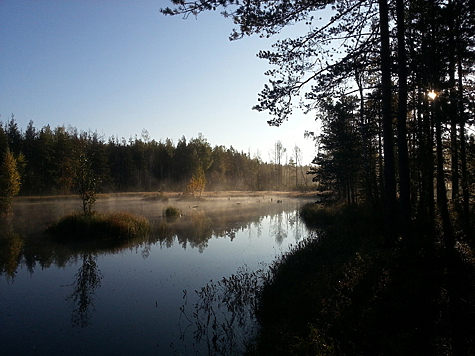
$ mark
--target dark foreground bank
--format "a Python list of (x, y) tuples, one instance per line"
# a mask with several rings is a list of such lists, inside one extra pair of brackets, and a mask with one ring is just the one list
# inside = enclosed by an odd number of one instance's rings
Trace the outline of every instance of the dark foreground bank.
[[(387, 248), (382, 238), (383, 227), (382, 218), (355, 208), (324, 209), (308, 204), (301, 213), (306, 221), (320, 226), (319, 237), (302, 243), (275, 264), (270, 278), (264, 286), (258, 311), (258, 319), (261, 327), (255, 348), (250, 354), (269, 355), (468, 355), (475, 353), (475, 272), (475, 260), (473, 252), (473, 239), (462, 239), (458, 241), (455, 253), (449, 265), (443, 245), (437, 238), (430, 244), (412, 244), (410, 249), (399, 245)], [(417, 240), (421, 235), (414, 233), (413, 239)]]

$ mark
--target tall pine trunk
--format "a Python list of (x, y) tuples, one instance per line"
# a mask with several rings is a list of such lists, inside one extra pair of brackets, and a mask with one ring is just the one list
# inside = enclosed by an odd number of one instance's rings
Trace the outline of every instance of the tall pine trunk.
[(402, 232), (407, 236), (410, 232), (411, 216), (410, 182), (409, 161), (408, 154), (406, 122), (407, 116), (407, 78), (405, 38), (405, 9), (403, 0), (396, 0), (397, 26), (398, 58), (398, 77), (399, 85), (398, 108), (398, 123), (397, 127), (398, 135), (398, 154), (400, 189), (400, 193), (402, 216)]
[(363, 181), (365, 193), (365, 199), (367, 204), (372, 208), (373, 202), (373, 196), (371, 178), (371, 165), (369, 151), (368, 129), (365, 120), (365, 104), (363, 88), (363, 82), (362, 75), (357, 68), (355, 70), (355, 77), (359, 92), (359, 102), (360, 106), (359, 113), (359, 128), (362, 141), (363, 162), (364, 166), (363, 171)]
[(381, 58), (381, 79), (382, 101), (382, 112), (384, 163), (384, 196), (385, 210), (386, 238), (388, 243), (393, 244), (397, 238), (396, 193), (395, 164), (393, 142), (393, 135), (391, 105), (391, 97), (392, 93), (391, 88), (391, 62), (390, 41), (388, 13), (389, 13), (387, 0), (379, 0), (380, 28), (380, 32), (381, 48), (380, 52)]
[(460, 152), (461, 174), (461, 182), (463, 201), (463, 218), (462, 216), (464, 230), (468, 235), (470, 228), (470, 220), (469, 197), (468, 177), (467, 164), (466, 147), (465, 124), (466, 120), (463, 97), (463, 76), (461, 51), (459, 48), (457, 59), (457, 74), (458, 78), (457, 82), (458, 90), (458, 96), (460, 100), (458, 101), (459, 109), (460, 125), (459, 129), (460, 131), (459, 135), (460, 139)]
[(448, 205), (447, 191), (446, 189), (444, 173), (444, 162), (442, 136), (442, 127), (440, 113), (439, 101), (436, 97), (435, 104), (436, 139), (436, 150), (437, 172), (437, 204), (442, 220), (445, 248), (451, 256), (455, 245)]
[[(452, 192), (452, 202), (457, 208), (459, 204), (459, 166), (458, 143), (458, 132), (457, 127), (458, 119), (457, 106), (458, 108), (456, 97), (457, 97), (455, 76), (456, 68), (456, 41), (455, 39), (456, 25), (455, 21), (450, 21), (448, 34), (449, 40), (448, 52), (449, 58), (448, 68), (449, 80), (449, 92), (450, 98), (449, 113), (451, 129), (450, 128), (451, 148), (451, 170)], [(451, 10), (449, 13), (449, 18), (454, 20), (453, 7), (449, 6)]]

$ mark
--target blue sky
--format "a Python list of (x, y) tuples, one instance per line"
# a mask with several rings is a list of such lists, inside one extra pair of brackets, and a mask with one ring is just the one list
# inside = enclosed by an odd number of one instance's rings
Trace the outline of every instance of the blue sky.
[(127, 138), (141, 135), (143, 128), (148, 131), (151, 138), (158, 140), (172, 139), (175, 143), (183, 136), (189, 139), (202, 133), (211, 145), (231, 146), (254, 156), (259, 150), (262, 160), (268, 160), (276, 140), (280, 140), (290, 153), (295, 145), (302, 148), (304, 163), (309, 163), (313, 157), (314, 146), (312, 141), (303, 137), (305, 130), (316, 131), (317, 125), (312, 114), (306, 115), (297, 111), (288, 122), (277, 128), (268, 126), (267, 121), (270, 117), (267, 112), (260, 113), (251, 109), (257, 102), (257, 96), (268, 79), (263, 73), (270, 68), (267, 62), (256, 57), (259, 49), (269, 49), (275, 39), (261, 39), (256, 36), (230, 42), (228, 37), (233, 27), (232, 20), (222, 18), (218, 12), (204, 13), (197, 18), (166, 17), (159, 12), (160, 8), (170, 5), (169, 1), (84, 0), (80, 1), (52, 0), (31, 1), (0, 0), (0, 120), (6, 122), (12, 113), (23, 130), (31, 119), (38, 129), (48, 124), (54, 127), (61, 125), (74, 127), (83, 131), (96, 131), (107, 139), (112, 135)]

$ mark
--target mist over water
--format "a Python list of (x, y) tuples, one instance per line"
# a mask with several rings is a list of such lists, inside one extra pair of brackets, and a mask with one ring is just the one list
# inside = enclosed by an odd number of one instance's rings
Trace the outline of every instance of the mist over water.
[[(173, 198), (166, 202), (137, 194), (132, 196), (99, 199), (96, 208), (100, 212), (125, 211), (146, 217), (152, 223), (152, 231), (148, 236), (127, 241), (121, 246), (85, 244), (57, 244), (45, 238), (42, 233), (47, 226), (69, 211), (80, 211), (79, 200), (21, 201), (14, 206), (15, 214), (0, 238), (9, 247), (10, 255), (1, 254), (0, 299), (0, 328), (2, 335), (2, 349), (13, 355), (63, 354), (126, 355), (141, 353), (146, 355), (207, 354), (209, 345), (195, 337), (194, 326), (185, 320), (181, 309), (185, 302), (191, 305), (200, 299), (196, 293), (210, 282), (229, 277), (244, 269), (250, 272), (262, 268), (299, 241), (310, 234), (299, 218), (296, 209), (304, 201), (260, 195), (249, 197), (220, 197), (208, 198), (204, 201), (189, 201)], [(175, 219), (164, 219), (163, 210), (169, 205), (179, 208), (182, 216)]]

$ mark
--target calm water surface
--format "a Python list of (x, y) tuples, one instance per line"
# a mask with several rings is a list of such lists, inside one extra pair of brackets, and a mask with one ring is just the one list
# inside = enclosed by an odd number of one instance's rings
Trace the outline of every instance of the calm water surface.
[[(308, 237), (309, 233), (297, 214), (298, 207), (304, 201), (287, 199), (280, 203), (268, 197), (217, 199), (196, 203), (173, 201), (166, 203), (136, 197), (124, 199), (101, 199), (96, 206), (99, 211), (129, 211), (148, 218), (154, 227), (151, 236), (119, 246), (61, 245), (47, 241), (42, 235), (43, 229), (68, 211), (78, 210), (79, 201), (24, 202), (16, 204), (14, 220), (2, 226), (0, 264), (0, 355), (180, 355), (209, 354), (207, 342), (198, 342), (193, 336), (196, 329), (180, 310), (184, 304), (191, 305), (198, 299), (195, 292), (212, 280), (216, 281), (234, 274), (244, 266), (251, 271), (261, 268), (301, 240)], [(162, 210), (168, 205), (179, 207), (185, 215), (174, 221), (166, 221), (162, 216)]]

